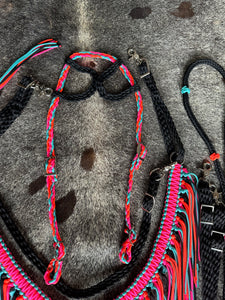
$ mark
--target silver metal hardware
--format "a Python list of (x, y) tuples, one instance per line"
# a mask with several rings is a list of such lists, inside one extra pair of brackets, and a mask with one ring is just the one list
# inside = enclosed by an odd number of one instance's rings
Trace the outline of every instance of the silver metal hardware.
[[(215, 210), (214, 205), (212, 205), (202, 204), (201, 207), (201, 211), (202, 209), (202, 208), (206, 207), (207, 208), (211, 208), (211, 213), (214, 213), (214, 208)], [(200, 222), (201, 224), (212, 225), (213, 225), (213, 222), (201, 221)]]
[(134, 59), (137, 65), (141, 65), (144, 61), (146, 63), (147, 67), (147, 72), (143, 74), (140, 75), (141, 78), (143, 78), (147, 76), (148, 75), (150, 75), (150, 69), (148, 63), (146, 59), (139, 56), (139, 55), (136, 51), (135, 49), (130, 48), (129, 50), (128, 48), (128, 53), (129, 59)]
[(148, 193), (146, 193), (144, 194), (152, 198), (153, 200), (153, 205), (151, 209), (152, 210), (147, 211), (149, 210), (146, 210), (143, 206), (142, 208), (143, 210), (150, 214), (152, 211), (155, 205), (155, 197)]
[(201, 211), (203, 207), (210, 208), (211, 208), (213, 214), (214, 210), (214, 206), (212, 205), (202, 204), (201, 207)]
[[(213, 234), (214, 233), (220, 235), (222, 235), (224, 239), (225, 237), (225, 233), (223, 232), (216, 231), (212, 230), (211, 233), (211, 237)], [(211, 251), (212, 250), (219, 252), (223, 252), (223, 249), (216, 249), (218, 248), (211, 247)]]
[(48, 87), (47, 87), (36, 80), (33, 81), (26, 86), (22, 85), (21, 83), (17, 83), (18, 86), (24, 88), (26, 91), (29, 88), (33, 89), (35, 93), (36, 93), (41, 96), (45, 96), (43, 95), (50, 97), (52, 95), (53, 91), (53, 89), (52, 89)]
[(160, 174), (160, 178), (155, 181), (160, 181), (165, 175), (165, 174), (171, 170), (176, 164), (178, 162), (174, 162), (169, 165), (165, 166), (166, 167), (159, 169), (161, 168), (157, 168), (153, 169), (150, 173), (150, 177), (152, 173), (157, 172)]

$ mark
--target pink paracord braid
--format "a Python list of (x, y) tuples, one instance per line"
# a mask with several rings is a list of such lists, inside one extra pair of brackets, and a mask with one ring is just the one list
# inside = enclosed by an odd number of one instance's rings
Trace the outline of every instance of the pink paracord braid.
[(0, 260), (1, 264), (6, 271), (10, 278), (27, 298), (30, 300), (50, 300), (50, 298), (45, 295), (34, 283), (25, 273), (22, 269), (15, 261), (5, 244), (1, 236), (0, 237)]
[[(57, 176), (55, 173), (55, 161), (54, 138), (54, 122), (56, 109), (59, 103), (59, 96), (52, 99), (47, 118), (47, 158), (46, 165), (47, 181), (50, 223), (52, 230), (54, 241), (54, 246), (56, 250), (56, 255), (51, 261), (44, 277), (47, 284), (56, 284), (61, 276), (62, 260), (65, 254), (65, 249), (58, 231), (58, 229), (55, 211), (55, 183), (57, 180)], [(143, 107), (141, 94), (138, 90), (135, 94), (137, 106), (136, 140), (137, 142), (137, 152), (132, 162), (129, 174), (129, 184), (125, 206), (125, 213), (126, 227), (125, 231), (129, 236), (122, 247), (120, 254), (121, 261), (128, 263), (131, 259), (131, 248), (136, 239), (136, 234), (131, 226), (130, 217), (130, 199), (133, 183), (133, 178), (135, 171), (139, 169), (145, 157), (147, 152), (145, 148), (141, 143), (141, 136), (143, 112)], [(96, 52), (81, 52), (72, 54), (70, 58), (74, 60), (81, 57), (87, 57), (107, 59), (113, 63), (117, 60), (115, 57), (107, 54)], [(61, 73), (56, 90), (62, 92), (70, 67), (69, 65), (65, 64)], [(132, 86), (135, 84), (134, 80), (126, 66), (122, 64), (119, 68)]]
[(146, 265), (146, 266), (141, 274), (127, 290), (116, 299), (121, 300), (132, 300), (136, 298), (145, 288), (148, 285), (149, 281), (155, 273), (159, 265), (162, 260), (166, 250), (168, 243), (169, 239), (171, 235), (174, 218), (177, 206), (177, 202), (179, 191), (180, 186), (181, 170), (181, 165), (176, 163), (172, 176), (171, 181), (170, 191), (168, 201), (167, 211), (161, 232), (161, 234), (157, 242), (156, 248), (154, 252), (155, 253), (151, 253), (149, 260)]

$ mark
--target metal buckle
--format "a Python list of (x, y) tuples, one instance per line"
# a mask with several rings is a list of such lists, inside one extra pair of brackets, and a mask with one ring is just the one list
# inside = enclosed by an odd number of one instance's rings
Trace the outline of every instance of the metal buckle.
[[(211, 237), (213, 234), (222, 235), (224, 239), (225, 237), (225, 233), (223, 232), (216, 231), (212, 230), (211, 233)], [(211, 247), (211, 251), (212, 250), (219, 252), (223, 252), (223, 249), (219, 249), (217, 248)]]
[[(211, 208), (211, 213), (214, 213), (214, 209), (215, 209), (214, 205), (212, 205), (202, 204), (201, 206), (201, 210), (202, 212), (202, 208)], [(212, 225), (213, 225), (213, 222), (201, 221), (200, 222), (201, 224)]]

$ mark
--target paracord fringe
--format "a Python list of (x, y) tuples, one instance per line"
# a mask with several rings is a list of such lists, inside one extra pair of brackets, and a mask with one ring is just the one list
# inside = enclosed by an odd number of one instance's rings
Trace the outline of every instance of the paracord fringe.
[[(116, 300), (125, 300), (138, 299), (145, 300), (149, 299), (148, 290), (155, 291), (158, 300), (182, 300), (195, 300), (195, 287), (198, 286), (199, 250), (199, 236), (198, 232), (199, 224), (199, 211), (198, 196), (196, 188), (198, 181), (197, 177), (193, 174), (187, 173), (180, 164), (176, 164), (170, 171), (167, 188), (167, 193), (165, 201), (164, 209), (159, 231), (152, 251), (147, 263), (142, 271), (139, 275), (126, 291), (116, 298)], [(163, 275), (167, 275), (168, 289), (165, 291), (161, 280)]]
[[(45, 295), (39, 288), (26, 274), (23, 270), (17, 263), (11, 254), (0, 235), (0, 300), (8, 300), (12, 299), (19, 300), (27, 299), (30, 300), (50, 300), (50, 298)], [(3, 299), (1, 299), (1, 285), (2, 289)]]
[[(62, 266), (62, 260), (65, 255), (65, 248), (62, 242), (58, 229), (55, 211), (55, 184), (57, 180), (57, 176), (55, 173), (55, 161), (54, 138), (54, 126), (55, 114), (59, 101), (60, 97), (54, 97), (51, 102), (47, 118), (47, 131), (46, 135), (47, 143), (47, 158), (46, 162), (47, 184), (48, 193), (49, 213), (50, 225), (51, 225), (54, 242), (53, 246), (56, 250), (55, 257), (50, 262), (44, 277), (47, 284), (56, 284), (60, 278)], [(141, 136), (143, 113), (142, 97), (140, 91), (136, 91), (135, 94), (137, 106), (136, 138), (137, 146), (137, 152), (132, 162), (129, 173), (128, 191), (127, 192), (125, 204), (125, 218), (126, 224), (125, 233), (128, 234), (128, 239), (124, 242), (119, 255), (121, 261), (126, 264), (130, 262), (131, 258), (131, 249), (136, 240), (136, 234), (131, 224), (130, 217), (130, 200), (133, 183), (134, 172), (139, 169), (147, 152), (145, 148), (141, 143)], [(86, 57), (99, 58), (108, 60), (113, 63), (117, 61), (116, 57), (107, 54), (95, 52), (79, 52), (71, 55), (70, 59), (75, 60), (79, 58)], [(65, 64), (62, 70), (57, 86), (56, 91), (62, 92), (65, 84), (68, 73), (71, 65)], [(134, 86), (135, 82), (129, 71), (125, 65), (121, 64), (119, 68), (129, 82), (131, 86)]]
[(46, 39), (38, 44), (21, 57), (16, 60), (10, 67), (0, 78), (0, 90), (8, 83), (21, 67), (24, 63), (30, 59), (49, 51), (53, 50), (53, 49), (61, 47), (62, 46), (58, 44), (58, 42), (52, 39)]

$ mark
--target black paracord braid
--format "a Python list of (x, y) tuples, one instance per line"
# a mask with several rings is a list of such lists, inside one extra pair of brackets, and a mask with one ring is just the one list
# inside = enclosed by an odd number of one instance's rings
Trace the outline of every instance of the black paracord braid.
[(174, 160), (171, 155), (175, 154), (175, 160), (180, 163), (183, 163), (184, 159), (184, 154), (185, 152), (182, 143), (178, 134), (176, 128), (169, 112), (167, 108), (162, 99), (158, 90), (152, 74), (148, 70), (147, 64), (144, 60), (139, 66), (140, 71), (141, 75), (148, 74), (144, 76), (144, 80), (150, 92), (153, 103), (157, 116), (166, 147), (167, 152), (170, 157)]
[[(214, 147), (212, 143), (202, 127), (196, 118), (190, 106), (189, 99), (189, 94), (184, 92), (183, 97), (183, 103), (186, 111), (190, 120), (197, 131), (205, 143), (208, 149), (210, 154), (212, 154), (216, 152)], [(213, 61), (209, 59), (203, 59), (195, 62), (190, 65), (185, 72), (183, 79), (183, 86), (185, 86), (189, 87), (188, 82), (189, 76), (191, 72), (196, 66), (204, 64), (208, 65), (212, 67), (220, 73), (224, 79), (225, 81), (225, 70), (220, 65)], [(223, 197), (224, 200), (225, 198), (225, 180), (220, 162), (217, 160), (215, 160), (214, 163), (217, 176), (219, 180)]]
[(123, 99), (129, 95), (140, 90), (139, 86), (136, 84), (116, 94), (112, 94), (107, 92), (103, 84), (105, 80), (106, 80), (116, 72), (121, 65), (122, 61), (118, 59), (110, 66), (106, 70), (99, 74), (94, 70), (88, 67), (81, 66), (75, 61), (69, 58), (67, 58), (65, 63), (71, 66), (77, 70), (81, 72), (88, 73), (92, 76), (92, 82), (89, 88), (85, 92), (78, 94), (68, 94), (58, 91), (54, 91), (52, 97), (59, 97), (64, 100), (71, 101), (79, 101), (84, 100), (90, 97), (94, 94), (96, 90), (99, 92), (100, 96), (107, 100), (114, 101), (119, 101)]
[[(151, 174), (149, 182), (148, 191), (144, 198), (143, 203), (143, 215), (142, 222), (140, 227), (140, 231), (137, 242), (133, 247), (132, 254), (132, 260), (130, 263), (101, 282), (91, 287), (84, 289), (77, 289), (69, 287), (62, 279), (58, 282), (55, 286), (60, 292), (69, 297), (79, 298), (83, 298), (90, 297), (103, 291), (117, 283), (122, 279), (132, 270), (136, 263), (139, 257), (147, 238), (149, 232), (151, 220), (151, 212), (153, 205), (153, 197), (156, 196), (160, 180), (160, 175), (155, 172)], [(44, 274), (46, 270), (47, 264), (42, 261), (35, 253), (31, 248), (24, 238), (20, 231), (13, 221), (3, 204), (3, 199), (0, 194), (0, 214), (5, 224), (15, 240), (22, 251), (31, 262), (34, 265), (38, 268), (40, 272)]]
[[(20, 115), (27, 104), (33, 92), (34, 91), (30, 88), (24, 89), (26, 88), (20, 87), (13, 98), (0, 112), (0, 137), (6, 131), (15, 120)], [(20, 84), (25, 87), (29, 85), (32, 81), (33, 80), (29, 77), (25, 77), (21, 80)]]
[[(201, 206), (201, 247), (202, 269), (202, 276), (203, 280), (202, 287), (203, 300), (209, 300), (216, 299), (217, 295), (219, 275), (222, 254), (225, 249), (224, 237), (225, 231), (225, 206), (222, 204), (217, 204), (213, 197), (208, 183), (202, 180), (200, 180), (198, 189)], [(216, 153), (215, 148), (204, 130), (196, 118), (190, 106), (188, 89), (183, 91), (183, 103), (188, 116), (207, 147), (210, 155)], [(209, 59), (202, 59), (191, 64), (187, 69), (184, 75), (183, 82), (183, 87), (187, 88), (189, 87), (188, 82), (189, 76), (191, 72), (196, 66), (204, 64), (211, 66), (221, 74), (225, 80), (225, 70), (217, 63)], [(221, 164), (217, 158), (214, 162), (216, 173), (219, 180), (223, 202), (225, 198), (225, 180)], [(222, 292), (225, 300), (225, 287)], [(225, 263), (224, 265), (224, 271), (225, 269)], [(225, 284), (225, 277), (224, 282)]]
[[(221, 254), (215, 251), (214, 255), (210, 255), (211, 251), (211, 242), (210, 244), (211, 237), (211, 233), (213, 221), (213, 217), (212, 208), (207, 208), (202, 209), (201, 216), (201, 222), (202, 220), (201, 228), (200, 243), (201, 253), (202, 271), (202, 275), (204, 279), (202, 282), (202, 295), (204, 300), (216, 299), (217, 295), (218, 283), (218, 279), (220, 267), (220, 258)], [(214, 202), (212, 193), (209, 187), (209, 183), (200, 179), (198, 188), (199, 196), (199, 201), (201, 205), (212, 205), (213, 207)]]

